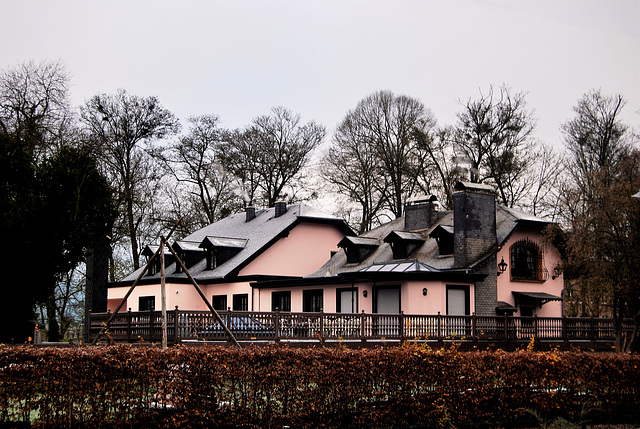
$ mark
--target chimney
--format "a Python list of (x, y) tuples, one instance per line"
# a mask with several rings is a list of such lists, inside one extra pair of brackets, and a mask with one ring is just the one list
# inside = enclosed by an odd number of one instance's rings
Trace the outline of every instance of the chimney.
[(246, 222), (248, 222), (252, 220), (256, 217), (256, 213), (255, 215), (256, 210), (254, 206), (247, 206), (245, 212), (246, 210)]
[(460, 182), (455, 186), (453, 195), (454, 211), (454, 267), (459, 268), (466, 268), (493, 249), (497, 242), (496, 231), (496, 213), (495, 196), (491, 187), (486, 185), (464, 182)]
[(287, 209), (287, 207), (286, 202), (282, 201), (279, 201), (275, 203), (275, 216), (276, 218), (286, 213)]
[(427, 229), (432, 226), (438, 217), (436, 213), (439, 209), (440, 205), (436, 198), (433, 194), (429, 199), (425, 196), (415, 198), (408, 201), (404, 208), (405, 226), (405, 231), (414, 231)]

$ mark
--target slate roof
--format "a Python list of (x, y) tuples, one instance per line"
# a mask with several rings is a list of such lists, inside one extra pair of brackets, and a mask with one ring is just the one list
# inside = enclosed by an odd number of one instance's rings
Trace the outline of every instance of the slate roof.
[[(202, 252), (203, 258), (193, 266), (188, 267), (189, 272), (199, 282), (217, 281), (233, 278), (244, 267), (282, 237), (287, 235), (295, 226), (302, 222), (312, 223), (331, 224), (335, 225), (342, 230), (345, 235), (355, 235), (344, 220), (302, 203), (287, 206), (287, 211), (279, 217), (275, 217), (275, 208), (256, 210), (255, 218), (246, 223), (246, 212), (237, 213), (205, 227), (191, 234), (176, 243), (182, 250), (198, 251)], [(205, 241), (210, 244), (241, 249), (236, 255), (212, 270), (205, 270), (206, 262), (201, 244)], [(177, 281), (186, 280), (186, 275), (182, 273), (175, 273), (175, 263), (166, 267), (167, 279)], [(139, 276), (142, 268), (132, 273), (114, 286), (131, 283)], [(145, 282), (159, 279), (159, 274), (153, 275), (145, 274), (143, 278)], [(171, 245), (177, 251), (176, 246)]]

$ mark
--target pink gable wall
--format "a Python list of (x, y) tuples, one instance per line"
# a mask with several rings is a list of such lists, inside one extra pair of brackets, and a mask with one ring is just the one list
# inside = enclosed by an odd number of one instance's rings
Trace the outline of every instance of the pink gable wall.
[(273, 245), (240, 271), (240, 276), (257, 274), (278, 275), (304, 276), (318, 269), (330, 259), (332, 251), (338, 251), (337, 243), (345, 236), (332, 225), (310, 224), (303, 223), (296, 226), (287, 237), (280, 239)]
[[(561, 262), (561, 257), (559, 253), (552, 245), (543, 243), (540, 233), (524, 231), (516, 231), (507, 241), (498, 253), (497, 259), (498, 263), (503, 259), (508, 265), (507, 270), (497, 278), (498, 292), (497, 299), (508, 303), (515, 306), (515, 300), (512, 292), (542, 292), (561, 297), (564, 286), (563, 276), (561, 275), (555, 279), (551, 279), (554, 274), (554, 267)], [(538, 244), (543, 251), (544, 256), (543, 265), (547, 270), (548, 274), (548, 278), (545, 282), (521, 281), (512, 281), (510, 274), (511, 263), (510, 258), (510, 249), (513, 244), (522, 239), (528, 239)], [(543, 317), (562, 317), (562, 301), (551, 301), (536, 309), (536, 315)], [(521, 316), (517, 312), (514, 316)]]

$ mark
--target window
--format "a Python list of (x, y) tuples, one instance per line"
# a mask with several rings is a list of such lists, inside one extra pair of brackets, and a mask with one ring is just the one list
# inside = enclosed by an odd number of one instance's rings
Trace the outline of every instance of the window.
[(236, 311), (248, 311), (248, 294), (234, 294), (233, 297), (233, 310)]
[(317, 290), (303, 290), (303, 312), (318, 312), (322, 311), (323, 307), (323, 289)]
[(227, 310), (227, 296), (225, 295), (214, 295), (212, 298), (212, 305), (216, 311), (223, 311)]
[(157, 274), (160, 272), (160, 264), (161, 266), (160, 256), (158, 255), (149, 265), (147, 272), (147, 275), (150, 276)]
[(283, 292), (272, 292), (272, 311), (276, 311), (277, 308), (281, 311), (291, 312), (291, 291), (285, 291)]
[(543, 257), (539, 247), (535, 242), (525, 239), (517, 242), (510, 248), (511, 266), (511, 279), (523, 281), (542, 281), (546, 280), (543, 265)]
[(155, 309), (155, 296), (143, 296), (139, 297), (139, 311), (154, 311)]
[(337, 289), (336, 293), (337, 299), (336, 308), (338, 313), (358, 313), (358, 288), (350, 288), (346, 289)]

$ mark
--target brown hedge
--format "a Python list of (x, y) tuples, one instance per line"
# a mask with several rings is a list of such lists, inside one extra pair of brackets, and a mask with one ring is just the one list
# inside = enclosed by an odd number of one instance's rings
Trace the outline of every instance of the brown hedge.
[(338, 348), (295, 349), (284, 346), (251, 347), (243, 350), (223, 347), (176, 347), (163, 352), (157, 348), (124, 346), (108, 347), (46, 348), (0, 346), (0, 422), (6, 425), (56, 427), (432, 427), (523, 426), (563, 419), (576, 423), (640, 423), (640, 356), (632, 354), (568, 352), (532, 352), (430, 350), (423, 347), (409, 345), (404, 347), (349, 350)]

